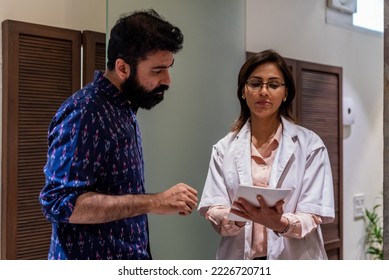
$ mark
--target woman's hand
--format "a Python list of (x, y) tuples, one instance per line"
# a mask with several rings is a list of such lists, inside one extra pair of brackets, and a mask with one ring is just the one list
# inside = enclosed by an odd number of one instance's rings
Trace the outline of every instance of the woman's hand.
[(251, 204), (246, 200), (241, 197), (232, 205), (238, 209), (231, 208), (231, 212), (244, 218), (263, 225), (268, 228), (278, 232), (283, 232), (288, 225), (287, 219), (282, 217), (284, 200), (278, 201), (273, 207), (269, 207), (263, 197), (259, 195), (257, 198), (260, 206), (258, 207)]

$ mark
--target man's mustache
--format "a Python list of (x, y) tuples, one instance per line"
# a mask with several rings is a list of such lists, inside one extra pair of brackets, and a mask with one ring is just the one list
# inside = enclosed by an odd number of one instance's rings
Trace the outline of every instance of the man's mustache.
[(170, 88), (169, 87), (168, 85), (160, 85), (160, 86), (156, 88), (149, 93), (151, 95), (157, 95), (166, 91)]

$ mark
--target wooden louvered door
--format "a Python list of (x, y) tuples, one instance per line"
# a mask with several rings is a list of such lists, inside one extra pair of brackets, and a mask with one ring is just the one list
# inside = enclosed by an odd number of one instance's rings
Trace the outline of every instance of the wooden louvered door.
[(104, 70), (106, 64), (105, 53), (106, 37), (104, 33), (102, 33), (91, 31), (84, 31), (83, 34), (83, 85), (85, 85), (93, 80), (94, 76), (94, 70)]
[(342, 244), (342, 177), (342, 148), (343, 138), (342, 133), (343, 129), (342, 120), (342, 68), (300, 61), (296, 63), (297, 81), (297, 117), (301, 125), (314, 131), (321, 137), (325, 144), (329, 154), (333, 176), (335, 207), (335, 221), (330, 224), (326, 224), (322, 226), (323, 235), (327, 254), (329, 259), (343, 259)]
[(51, 229), (49, 224), (43, 217), (38, 200), (39, 193), (44, 183), (43, 167), (46, 161), (47, 145), (47, 130), (50, 121), (61, 103), (74, 91), (80, 88), (81, 32), (7, 20), (2, 23), (3, 39), (3, 56), (4, 60), (3, 75), (3, 134), (2, 169), (2, 259), (40, 259), (47, 258)]
[(81, 57), (82, 33), (78, 31), (8, 20), (2, 22), (3, 50), (3, 77), (2, 166), (1, 207), (1, 259), (47, 259), (51, 233), (51, 226), (43, 216), (38, 199), (45, 180), (43, 172), (43, 168), (46, 162), (47, 146), (47, 130), (51, 120), (61, 103), (70, 95), (81, 87)]

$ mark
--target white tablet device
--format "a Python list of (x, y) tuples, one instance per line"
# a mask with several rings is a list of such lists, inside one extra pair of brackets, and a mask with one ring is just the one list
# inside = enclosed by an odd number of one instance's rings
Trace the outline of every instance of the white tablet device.
[[(240, 198), (244, 198), (245, 199), (252, 204), (259, 207), (259, 203), (256, 196), (260, 195), (263, 196), (268, 206), (271, 207), (275, 205), (277, 201), (285, 199), (291, 192), (291, 189), (284, 189), (276, 188), (278, 189), (262, 187), (254, 186), (240, 185), (236, 194), (234, 201)], [(231, 213), (229, 213), (227, 219), (237, 221), (246, 221), (246, 219)]]

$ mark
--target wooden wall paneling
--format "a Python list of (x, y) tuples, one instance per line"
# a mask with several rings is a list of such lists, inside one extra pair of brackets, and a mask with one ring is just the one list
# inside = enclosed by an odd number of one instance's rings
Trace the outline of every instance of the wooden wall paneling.
[(384, 56), (384, 94), (383, 98), (384, 106), (383, 122), (384, 148), (383, 186), (383, 223), (384, 227), (383, 238), (384, 260), (389, 260), (389, 0), (384, 0)]

